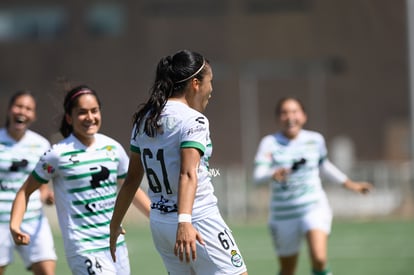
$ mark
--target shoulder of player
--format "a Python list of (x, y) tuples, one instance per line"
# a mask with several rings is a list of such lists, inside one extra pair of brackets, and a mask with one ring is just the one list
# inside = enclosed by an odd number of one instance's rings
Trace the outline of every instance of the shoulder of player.
[(29, 130), (28, 129), (25, 133), (24, 138), (20, 141), (23, 143), (27, 145), (42, 148), (45, 150), (49, 148), (51, 146), (49, 141), (43, 136), (36, 132)]
[(25, 135), (31, 139), (36, 139), (41, 142), (44, 142), (49, 143), (49, 142), (45, 137), (38, 133), (31, 130), (27, 130)]
[(95, 136), (96, 139), (99, 144), (103, 146), (110, 145), (108, 146), (122, 147), (122, 146), (118, 141), (111, 137), (101, 133), (97, 133)]
[(302, 129), (301, 132), (301, 134), (304, 138), (309, 139), (314, 139), (322, 141), (324, 141), (324, 139), (323, 135), (319, 132), (311, 130)]

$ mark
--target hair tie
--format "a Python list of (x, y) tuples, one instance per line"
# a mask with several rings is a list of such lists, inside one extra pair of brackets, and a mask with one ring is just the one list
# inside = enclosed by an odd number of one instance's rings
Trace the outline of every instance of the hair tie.
[(174, 83), (179, 83), (184, 82), (194, 77), (201, 72), (205, 65), (205, 59), (203, 59), (203, 62), (200, 68), (194, 73), (188, 77), (184, 79), (177, 81)]

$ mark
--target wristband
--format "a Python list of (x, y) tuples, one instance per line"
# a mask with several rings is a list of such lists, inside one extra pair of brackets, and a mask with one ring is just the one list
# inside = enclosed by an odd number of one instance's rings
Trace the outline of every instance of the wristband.
[(178, 214), (178, 223), (186, 222), (191, 223), (192, 219), (192, 218), (191, 214)]

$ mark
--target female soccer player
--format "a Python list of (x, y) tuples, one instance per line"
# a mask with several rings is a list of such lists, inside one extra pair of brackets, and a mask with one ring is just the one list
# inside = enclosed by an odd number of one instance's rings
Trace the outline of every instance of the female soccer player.
[(159, 61), (149, 100), (136, 112), (131, 141), (131, 160), (126, 179), (117, 199), (111, 225), (111, 250), (115, 261), (116, 241), (122, 229), (120, 224), (132, 198), (131, 194), (138, 188), (145, 172), (149, 183), (149, 194), (151, 201), (150, 225), (155, 246), (162, 258), (169, 275), (193, 274), (202, 275), (235, 274), (247, 274), (245, 263), (235, 242), (230, 230), (220, 215), (210, 176), (208, 162), (212, 152), (208, 120), (203, 114), (212, 92), (212, 71), (208, 62), (202, 55), (184, 49), (172, 56), (164, 57)]
[(302, 237), (305, 235), (308, 244), (313, 272), (314, 275), (326, 275), (331, 274), (327, 265), (327, 241), (331, 228), (332, 214), (324, 191), (321, 184), (320, 174), (328, 176), (330, 180), (351, 190), (362, 193), (367, 193), (372, 187), (371, 183), (353, 181), (335, 167), (327, 158), (327, 151), (323, 136), (319, 133), (302, 129), (307, 119), (302, 103), (296, 98), (289, 97), (279, 100), (275, 111), (281, 126), (281, 131), (264, 137), (260, 143), (255, 159), (254, 179), (257, 184), (271, 182), (272, 189), (269, 218), (269, 226), (276, 250), (279, 257), (280, 269), (280, 275), (294, 275)]
[(50, 148), (49, 142), (43, 137), (28, 129), (36, 118), (36, 100), (30, 91), (24, 90), (15, 93), (10, 99), (5, 128), (0, 129), (0, 244), (0, 275), (4, 273), (7, 266), (13, 261), (14, 249), (20, 254), (27, 269), (38, 275), (48, 275), (55, 274), (56, 257), (52, 233), (48, 221), (42, 209), (42, 202), (52, 203), (53, 199), (53, 194), (46, 185), (34, 193), (27, 206), (28, 211), (24, 216), (20, 227), (31, 236), (32, 241), (30, 245), (23, 247), (14, 245), (9, 229), (10, 213), (13, 201), (18, 190), (22, 185), (44, 151)]
[[(28, 244), (31, 237), (20, 228), (27, 201), (32, 192), (52, 179), (56, 200), (57, 213), (64, 244), (66, 258), (72, 273), (77, 275), (102, 274), (116, 274), (121, 275), (130, 274), (130, 268), (127, 248), (123, 237), (119, 238), (117, 243), (119, 260), (116, 264), (112, 261), (109, 249), (109, 225), (112, 215), (117, 192), (117, 182), (126, 175), (129, 160), (125, 151), (117, 141), (105, 135), (98, 133), (101, 126), (101, 104), (95, 91), (86, 86), (77, 86), (67, 93), (63, 105), (65, 113), (61, 124), (60, 131), (64, 138), (43, 155), (26, 182), (18, 192), (13, 205), (10, 224), (10, 229), (16, 244)], [(144, 214), (149, 215), (150, 201), (144, 192), (140, 189), (132, 195), (135, 199), (135, 204)]]

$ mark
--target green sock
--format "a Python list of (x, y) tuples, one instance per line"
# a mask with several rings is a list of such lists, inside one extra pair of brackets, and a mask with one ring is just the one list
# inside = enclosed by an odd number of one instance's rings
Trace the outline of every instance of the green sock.
[(322, 271), (314, 271), (313, 269), (312, 274), (315, 275), (333, 275), (333, 273), (328, 269), (326, 269)]

